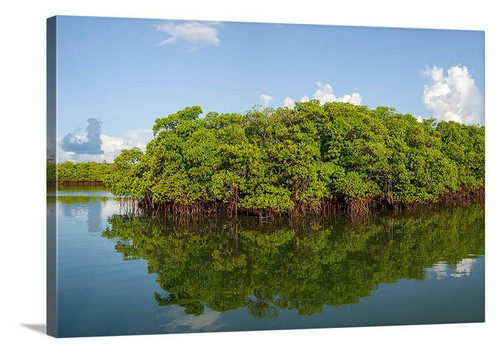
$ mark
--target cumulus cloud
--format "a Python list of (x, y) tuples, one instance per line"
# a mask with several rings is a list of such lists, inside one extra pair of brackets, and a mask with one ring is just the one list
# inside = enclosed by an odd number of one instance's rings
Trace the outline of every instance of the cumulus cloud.
[(99, 162), (105, 161), (112, 162), (115, 157), (119, 155), (122, 149), (129, 149), (137, 147), (144, 151), (148, 142), (152, 139), (153, 135), (151, 130), (147, 129), (139, 129), (135, 130), (130, 130), (124, 133), (122, 137), (112, 136), (101, 134), (99, 137), (102, 142), (100, 146), (102, 153), (100, 154), (75, 153), (74, 151), (63, 150), (58, 153), (58, 161), (63, 161), (70, 160), (76, 162), (92, 161)]
[(427, 69), (421, 72), (430, 82), (424, 86), (423, 101), (426, 108), (432, 112), (434, 118), (439, 120), (452, 121), (467, 124), (479, 124), (484, 113), (484, 99), (469, 72), (467, 67), (453, 66), (446, 71), (446, 76), (444, 73), (444, 68), (434, 66), (430, 69)]
[(209, 22), (187, 21), (182, 22), (166, 21), (161, 24), (155, 26), (157, 31), (163, 32), (169, 35), (170, 37), (157, 44), (160, 45), (171, 45), (181, 43), (185, 43), (194, 44), (195, 46), (188, 51), (194, 51), (197, 49), (196, 45), (210, 45), (217, 46), (221, 43), (218, 37), (218, 31), (217, 27), (221, 24), (217, 22)]
[(146, 129), (139, 129), (137, 130), (130, 130), (124, 133), (122, 137), (118, 137), (103, 135), (101, 135), (103, 142), (102, 149), (103, 147), (104, 154), (103, 158), (107, 161), (113, 161), (115, 157), (119, 155), (122, 149), (129, 149), (137, 147), (144, 151), (146, 148), (147, 144), (153, 137), (152, 130)]
[(265, 94), (261, 94), (259, 97), (262, 101), (265, 107), (269, 106), (269, 105), (273, 99), (273, 97), (269, 95)]
[[(361, 105), (362, 97), (359, 93), (355, 92), (351, 94), (352, 95), (347, 94), (341, 97), (337, 97), (333, 92), (333, 87), (329, 84), (324, 84), (324, 85), (320, 82), (315, 82), (318, 87), (314, 94), (312, 98), (319, 101), (321, 105), (322, 105), (328, 102), (343, 102), (350, 103), (356, 105)], [(286, 97), (284, 101), (284, 106), (293, 107), (295, 101), (290, 97)], [(300, 102), (307, 102), (310, 100), (309, 96), (305, 95), (300, 99)]]
[(124, 137), (129, 147), (128, 148), (138, 147), (142, 150), (145, 150), (147, 145), (151, 140), (153, 138), (153, 134), (151, 129), (136, 129), (132, 130), (129, 130), (124, 133)]
[(294, 108), (295, 103), (294, 99), (293, 99), (290, 97), (286, 97), (284, 100), (283, 106), (290, 108)]
[(356, 105), (360, 105), (362, 98), (359, 93), (355, 92), (351, 95), (345, 95), (342, 97), (336, 97), (333, 91), (333, 87), (329, 84), (322, 85), (322, 82), (316, 82), (318, 89), (314, 94), (313, 98), (319, 100), (321, 105), (328, 102), (343, 102), (350, 103)]
[(96, 155), (103, 154), (103, 151), (101, 147), (102, 143), (101, 136), (101, 127), (102, 123), (98, 120), (93, 118), (87, 120), (88, 124), (86, 131), (86, 135), (83, 136), (78, 134), (78, 132), (73, 133), (69, 133), (64, 136), (60, 144), (62, 150), (68, 152), (72, 152), (75, 154), (83, 154)]

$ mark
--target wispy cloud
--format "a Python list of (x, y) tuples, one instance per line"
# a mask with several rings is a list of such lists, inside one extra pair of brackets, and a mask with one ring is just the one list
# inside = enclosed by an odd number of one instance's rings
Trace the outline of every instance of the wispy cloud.
[(426, 109), (432, 112), (434, 118), (439, 120), (452, 121), (468, 124), (476, 124), (481, 123), (481, 119), (484, 113), (484, 99), (469, 72), (467, 67), (453, 66), (446, 71), (446, 76), (444, 73), (444, 68), (434, 66), (430, 69), (426, 69), (420, 73), (430, 81), (424, 87), (423, 99)]
[(161, 24), (155, 26), (157, 31), (163, 32), (169, 35), (170, 37), (157, 44), (160, 45), (171, 45), (183, 43), (186, 43), (194, 45), (189, 51), (195, 51), (199, 45), (208, 45), (217, 46), (221, 43), (218, 37), (218, 27), (222, 25), (218, 22), (181, 21), (178, 22), (174, 21), (166, 21)]

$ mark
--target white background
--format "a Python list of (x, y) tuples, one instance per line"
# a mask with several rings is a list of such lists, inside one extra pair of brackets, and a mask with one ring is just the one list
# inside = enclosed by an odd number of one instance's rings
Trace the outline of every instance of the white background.
[[(246, 352), (278, 350), (286, 352), (341, 351), (380, 351), (429, 352), (498, 351), (499, 326), (498, 283), (499, 255), (498, 240), (498, 145), (499, 93), (499, 11), (494, 7), (495, 1), (426, 1), (355, 0), (338, 2), (313, 0), (303, 1), (289, 0), (285, 1), (255, 0), (242, 2), (236, 1), (133, 1), (123, 0), (114, 2), (101, 0), (71, 1), (19, 1), (2, 1), (0, 27), (0, 80), (2, 89), (0, 102), (1, 180), (1, 221), (0, 350), (4, 352), (45, 351), (57, 352), (118, 351), (124, 352), (153, 350), (190, 352), (194, 350)], [(25, 326), (45, 324), (45, 35), (45, 19), (54, 15), (73, 15), (266, 22), (377, 26), (486, 30), (486, 115), (487, 137), (487, 242), (486, 246), (487, 312), (485, 324), (466, 324), (252, 332), (60, 339), (56, 340)]]

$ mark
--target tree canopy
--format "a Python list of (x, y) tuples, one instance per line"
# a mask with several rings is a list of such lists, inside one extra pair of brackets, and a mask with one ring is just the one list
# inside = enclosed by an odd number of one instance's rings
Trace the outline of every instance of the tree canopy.
[(346, 103), (333, 102), (320, 105), (319, 101), (313, 100), (309, 102), (297, 102), (294, 108), (253, 109), (244, 114), (210, 112), (201, 118), (202, 110), (199, 106), (189, 107), (163, 118), (157, 119), (153, 127), (154, 137), (143, 152), (137, 148), (123, 151), (115, 160), (115, 171), (106, 178), (109, 190), (114, 194), (131, 196), (139, 200), (143, 207), (190, 214), (223, 209), (232, 214), (240, 212), (267, 214), (319, 213), (342, 204), (350, 211), (359, 211), (374, 203), (396, 207), (418, 203), (435, 202), (447, 195), (460, 192), (473, 193), (484, 188), (485, 128), (451, 122), (437, 122), (431, 118), (420, 123), (413, 115), (397, 113), (393, 108), (381, 107), (371, 109)]

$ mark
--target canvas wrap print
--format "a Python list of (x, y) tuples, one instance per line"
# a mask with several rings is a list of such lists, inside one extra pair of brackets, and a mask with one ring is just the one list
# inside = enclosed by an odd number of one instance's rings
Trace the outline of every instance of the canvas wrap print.
[(255, 330), (475, 322), (484, 322), (485, 209), (484, 31), (474, 31), (354, 27), (58, 16), (47, 19), (47, 330), (49, 335), (60, 337)]

